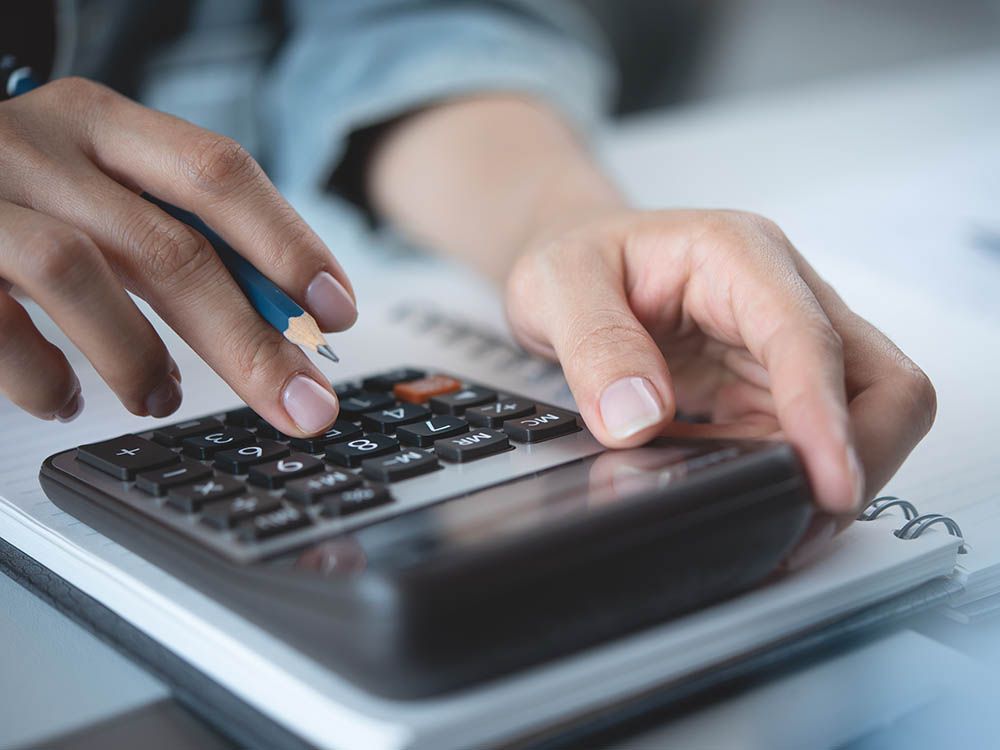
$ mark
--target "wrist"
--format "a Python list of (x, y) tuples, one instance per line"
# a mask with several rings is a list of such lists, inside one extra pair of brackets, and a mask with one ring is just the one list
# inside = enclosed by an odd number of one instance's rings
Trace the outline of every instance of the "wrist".
[(526, 250), (551, 241), (572, 230), (626, 210), (629, 206), (623, 194), (586, 156), (572, 162), (555, 165), (540, 178), (530, 214), (525, 218), (523, 235), (517, 255), (523, 254)]

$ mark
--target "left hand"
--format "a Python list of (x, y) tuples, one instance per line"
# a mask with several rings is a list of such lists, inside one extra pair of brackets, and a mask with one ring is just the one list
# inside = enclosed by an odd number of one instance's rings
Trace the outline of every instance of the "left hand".
[[(925, 374), (879, 331), (850, 310), (772, 223), (756, 215), (723, 211), (638, 211), (616, 209), (591, 222), (534, 240), (515, 265), (507, 284), (508, 314), (515, 334), (528, 349), (559, 360), (589, 430), (610, 447), (634, 447), (663, 432), (676, 435), (783, 436), (800, 451), (820, 508), (834, 514), (855, 513), (864, 499), (886, 482), (934, 422), (935, 392)], [(676, 412), (711, 415), (712, 424), (698, 425), (671, 422)]]

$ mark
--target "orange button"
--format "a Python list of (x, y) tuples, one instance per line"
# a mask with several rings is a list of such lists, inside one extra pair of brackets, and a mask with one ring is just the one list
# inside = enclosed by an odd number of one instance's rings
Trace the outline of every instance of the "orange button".
[(423, 403), (435, 396), (453, 392), (459, 390), (462, 386), (461, 382), (453, 378), (442, 375), (433, 375), (423, 378), (395, 385), (393, 392), (396, 398), (401, 401), (413, 403)]

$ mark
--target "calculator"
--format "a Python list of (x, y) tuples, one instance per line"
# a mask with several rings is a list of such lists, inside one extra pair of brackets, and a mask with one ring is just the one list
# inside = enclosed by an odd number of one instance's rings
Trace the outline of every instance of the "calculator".
[(306, 438), (286, 436), (246, 406), (73, 448), (47, 458), (39, 475), (46, 494), (60, 507), (371, 693), (397, 699), (423, 698), (482, 683), (619, 638), (751, 588), (772, 574), (803, 533), (811, 517), (811, 493), (795, 451), (785, 443), (760, 440), (656, 439), (639, 449), (607, 450), (572, 411), (449, 373), (404, 367), (333, 385), (342, 406), (338, 420), (322, 435)]

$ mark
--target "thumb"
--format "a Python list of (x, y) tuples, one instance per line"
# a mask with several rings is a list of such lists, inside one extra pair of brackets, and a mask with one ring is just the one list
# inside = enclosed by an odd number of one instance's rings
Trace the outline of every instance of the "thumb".
[(590, 268), (578, 255), (571, 264), (562, 264), (558, 274), (544, 274), (550, 281), (539, 285), (547, 294), (541, 295), (529, 294), (520, 300), (516, 290), (535, 285), (515, 285), (508, 301), (508, 309), (515, 332), (534, 350), (556, 355), (585, 422), (593, 434), (608, 447), (621, 448), (639, 445), (654, 437), (674, 416), (675, 402), (669, 371), (661, 351), (630, 308), (621, 276), (603, 264)]

